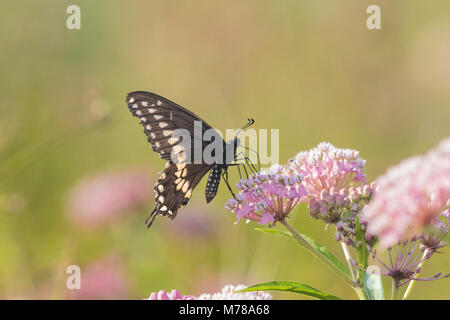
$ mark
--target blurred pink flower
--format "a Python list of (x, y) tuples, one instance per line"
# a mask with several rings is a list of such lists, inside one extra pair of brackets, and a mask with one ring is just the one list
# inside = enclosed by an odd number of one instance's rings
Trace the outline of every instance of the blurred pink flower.
[(396, 166), (389, 169), (384, 175), (377, 179), (378, 190), (369, 204), (363, 211), (363, 216), (368, 222), (368, 232), (378, 237), (383, 246), (389, 246), (414, 234), (420, 233), (424, 227), (428, 225), (437, 217), (448, 209), (450, 194), (450, 138), (446, 138), (434, 149), (430, 150), (427, 154), (413, 157), (405, 160)]
[(217, 214), (211, 210), (211, 207), (192, 204), (192, 205), (186, 207), (182, 214), (177, 216), (171, 224), (167, 224), (167, 231), (171, 233), (174, 239), (183, 240), (205, 239), (216, 235), (219, 225), (219, 218)]
[(128, 291), (128, 282), (119, 260), (113, 257), (106, 257), (81, 268), (81, 288), (79, 289), (67, 290), (67, 297), (70, 299), (81, 299), (85, 300), (94, 299), (123, 299), (127, 298)]
[(270, 300), (273, 298), (270, 294), (263, 291), (244, 292), (240, 293), (235, 291), (243, 290), (247, 287), (244, 285), (239, 285), (235, 286), (231, 285), (226, 285), (220, 292), (214, 293), (206, 293), (202, 294), (198, 297), (190, 296), (182, 296), (177, 290), (173, 290), (169, 295), (166, 291), (162, 290), (158, 292), (153, 292), (147, 300)]
[[(439, 216), (433, 219), (430, 223), (431, 227), (420, 234), (419, 237), (421, 244), (421, 250), (423, 251), (428, 250), (429, 254), (433, 254), (441, 248), (445, 247), (447, 244), (446, 242), (442, 241), (447, 235), (449, 231), (450, 220), (450, 209), (446, 209)], [(450, 199), (447, 202), (447, 208), (450, 208)]]
[(358, 151), (350, 149), (341, 149), (334, 147), (331, 143), (322, 142), (317, 147), (307, 151), (299, 152), (289, 163), (287, 167), (288, 171), (303, 176), (302, 183), (308, 193), (304, 199), (309, 203), (310, 215), (314, 218), (323, 220), (327, 223), (336, 223), (340, 219), (344, 209), (351, 207), (355, 210), (362, 206), (361, 200), (366, 199), (371, 195), (371, 187), (365, 184), (365, 175), (363, 172), (365, 165), (365, 160), (361, 159)]
[(126, 171), (100, 174), (82, 181), (74, 188), (69, 196), (67, 205), (70, 218), (74, 223), (86, 227), (98, 227), (120, 217), (146, 202), (150, 197), (151, 187), (149, 178), (139, 170), (130, 170)]

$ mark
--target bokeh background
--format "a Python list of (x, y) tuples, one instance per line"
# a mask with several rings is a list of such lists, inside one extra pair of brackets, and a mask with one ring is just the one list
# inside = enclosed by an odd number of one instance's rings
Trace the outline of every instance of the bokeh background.
[[(124, 100), (127, 93), (138, 89), (156, 92), (190, 109), (219, 129), (240, 127), (249, 116), (256, 119), (255, 128), (280, 128), (280, 162), (284, 163), (298, 151), (310, 149), (322, 141), (329, 141), (338, 147), (355, 148), (367, 162), (367, 175), (371, 181), (401, 159), (426, 151), (450, 134), (450, 2), (444, 0), (429, 2), (419, 0), (375, 1), (265, 1), (259, 0), (237, 1), (37, 1), (27, 0), (0, 4), (0, 276), (0, 298), (48, 299), (107, 298), (139, 299), (148, 297), (151, 291), (177, 289), (184, 294), (196, 295), (218, 291), (225, 284), (250, 284), (273, 280), (291, 280), (305, 283), (346, 299), (356, 298), (353, 292), (326, 267), (288, 239), (256, 232), (254, 223), (235, 223), (235, 217), (223, 208), (229, 192), (222, 186), (216, 199), (205, 206), (203, 181), (189, 204), (174, 221), (160, 218), (150, 231), (145, 228), (144, 220), (153, 206), (152, 186), (164, 163), (149, 147), (136, 119), (131, 117)], [(292, 223), (302, 232), (311, 235), (342, 258), (340, 247), (324, 224), (310, 218), (303, 206), (293, 214)], [(416, 299), (450, 299), (448, 280), (417, 284), (411, 296)], [(74, 263), (82, 269), (82, 290), (66, 290), (66, 268)], [(382, 31), (366, 29), (366, 9), (371, 3), (381, 6)], [(436, 256), (424, 269), (424, 275), (449, 271), (450, 256), (447, 252)], [(81, 30), (68, 30), (66, 9), (71, 3), (81, 6)], [(299, 295), (274, 293), (274, 298), (299, 299)]]

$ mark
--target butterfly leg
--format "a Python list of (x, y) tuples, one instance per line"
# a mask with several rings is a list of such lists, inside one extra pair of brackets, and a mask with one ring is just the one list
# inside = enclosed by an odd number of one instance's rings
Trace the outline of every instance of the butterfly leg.
[(238, 171), (240, 178), (240, 180), (242, 180), (242, 176), (240, 168), (240, 166), (237, 166)]
[(238, 171), (238, 173), (241, 181), (243, 178), (242, 179), (242, 175), (240, 167), (242, 164), (229, 164), (228, 167), (233, 166), (233, 167), (237, 167)]
[(249, 170), (253, 173), (251, 174), (255, 174), (258, 173), (258, 169), (257, 171), (256, 168), (252, 162), (249, 161), (251, 160), (247, 157), (245, 157), (245, 162), (249, 168)]
[[(245, 146), (241, 146), (247, 150), (254, 152), (256, 155), (258, 164), (258, 168), (257, 172), (261, 171), (260, 170), (260, 158), (258, 152), (249, 148)], [(251, 161), (250, 163), (253, 165), (253, 164)]]
[[(242, 176), (241, 174), (240, 167), (242, 167), (246, 176), (246, 180), (247, 178), (248, 180), (249, 176), (248, 172), (246, 168), (246, 163), (244, 162), (242, 163), (237, 163), (227, 165), (229, 166), (237, 166), (239, 172), (240, 178), (242, 181)], [(245, 157), (242, 159), (235, 159), (235, 161), (245, 161)], [(252, 170), (251, 173), (254, 173)]]
[(233, 197), (234, 198), (235, 198), (235, 194), (234, 194), (230, 185), (229, 184), (228, 177), (228, 173), (227, 168), (225, 168), (222, 174), (222, 177), (226, 184), (229, 190)]
[(238, 157), (235, 161), (242, 161), (242, 163), (240, 163), (244, 168), (246, 164), (247, 166), (253, 175), (259, 172), (260, 170), (260, 166), (258, 161), (258, 165), (259, 169), (256, 169), (256, 168), (252, 162), (251, 162), (249, 157), (245, 156), (245, 154), (243, 154), (243, 158), (239, 159)]
[(246, 177), (247, 180), (249, 177), (245, 164), (242, 164), (242, 167), (245, 173)]
[[(255, 174), (259, 172), (260, 171), (260, 167), (259, 154), (256, 152), (255, 152), (257, 156), (258, 160), (258, 169), (256, 169), (255, 165), (249, 160), (251, 159), (244, 154), (246, 153), (242, 151), (238, 153), (237, 153), (235, 157), (235, 162), (243, 162), (239, 164), (243, 164), (242, 165), (245, 172), (246, 170), (245, 168), (246, 164), (252, 174)], [(243, 147), (251, 151), (254, 151), (246, 147)], [(246, 173), (247, 179), (248, 177), (247, 171)], [(239, 171), (239, 166), (238, 169)]]

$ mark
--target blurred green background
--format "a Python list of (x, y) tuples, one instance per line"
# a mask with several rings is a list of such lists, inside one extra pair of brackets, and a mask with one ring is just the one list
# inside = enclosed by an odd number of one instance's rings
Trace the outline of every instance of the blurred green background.
[[(250, 284), (273, 280), (299, 281), (346, 299), (356, 299), (355, 294), (325, 266), (288, 239), (256, 232), (254, 223), (235, 223), (235, 217), (223, 208), (229, 192), (222, 186), (216, 199), (206, 207), (204, 197), (204, 181), (196, 190), (190, 203), (173, 222), (160, 217), (150, 231), (145, 228), (144, 220), (153, 207), (153, 192), (148, 191), (146, 201), (106, 223), (91, 228), (73, 222), (67, 205), (75, 187), (85, 178), (138, 169), (152, 186), (164, 163), (149, 147), (136, 119), (132, 118), (125, 104), (125, 94), (136, 89), (158, 93), (188, 108), (219, 129), (240, 127), (249, 116), (256, 119), (255, 128), (280, 128), (280, 162), (284, 163), (298, 151), (310, 149), (322, 141), (328, 141), (338, 147), (356, 148), (367, 162), (367, 174), (370, 181), (404, 158), (427, 151), (450, 133), (450, 1), (375, 1), (381, 8), (382, 30), (368, 30), (366, 9), (374, 1), (262, 1), (55, 1), (27, 1), (0, 3), (0, 205), (0, 298), (112, 298), (141, 299), (158, 290), (178, 288), (185, 295), (219, 291), (224, 284)], [(305, 207), (300, 207), (290, 219), (299, 231), (311, 235), (342, 258), (340, 247), (333, 237), (333, 230), (324, 231), (324, 224), (310, 218)], [(418, 283), (411, 296), (416, 299), (449, 299), (448, 280)], [(91, 273), (87, 290), (77, 293), (66, 291), (66, 268), (72, 263)], [(435, 256), (424, 268), (424, 275), (449, 271), (449, 252)], [(68, 30), (66, 9), (71, 3), (81, 6), (81, 30)], [(275, 298), (298, 299), (304, 296), (274, 293)]]

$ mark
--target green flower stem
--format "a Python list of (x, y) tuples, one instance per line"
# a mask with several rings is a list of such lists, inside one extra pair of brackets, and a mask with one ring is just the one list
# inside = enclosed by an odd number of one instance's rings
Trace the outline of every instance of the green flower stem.
[[(402, 300), (406, 300), (409, 296), (411, 292), (415, 285), (415, 282), (417, 281), (411, 280), (406, 290), (402, 299)], [(422, 260), (416, 269), (415, 276), (417, 276), (420, 272), (425, 261), (425, 258), (428, 253), (429, 249), (425, 249), (424, 254), (423, 252)]]
[(357, 273), (354, 268), (352, 261), (352, 258), (348, 248), (347, 244), (341, 241), (341, 245), (346, 259), (348, 264), (348, 267), (350, 271), (354, 284), (352, 284), (352, 288), (354, 289), (360, 300), (367, 300), (367, 297), (364, 291), (360, 286), (357, 281)]
[(306, 248), (321, 261), (327, 265), (341, 277), (345, 281), (354, 289), (358, 296), (362, 301), (367, 299), (363, 289), (360, 287), (345, 274), (341, 270), (331, 263), (306, 241), (285, 219), (284, 219), (280, 221), (288, 230), (297, 241)]
[(391, 295), (391, 300), (396, 300), (397, 290), (398, 290), (395, 283), (394, 279), (392, 279)]
[(368, 300), (367, 296), (363, 288), (362, 288), (358, 286), (353, 286), (353, 288), (355, 292), (360, 300)]
[(341, 245), (346, 259), (348, 264), (349, 269), (352, 277), (353, 281), (356, 281), (357, 279), (356, 273), (353, 267), (352, 260), (347, 244), (341, 241)]

